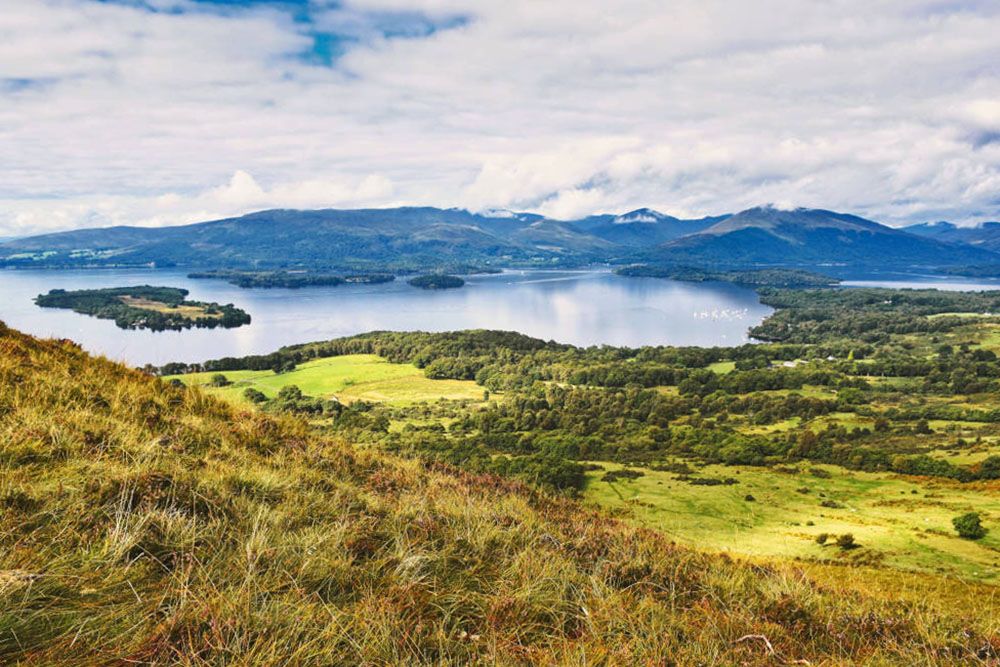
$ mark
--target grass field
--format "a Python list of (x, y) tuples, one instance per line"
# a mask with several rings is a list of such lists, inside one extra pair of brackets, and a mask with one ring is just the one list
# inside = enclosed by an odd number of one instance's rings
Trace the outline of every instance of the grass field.
[(735, 370), (735, 362), (731, 361), (720, 361), (709, 364), (708, 369), (718, 374), (724, 374), (729, 372)]
[(178, 314), (186, 318), (195, 319), (202, 317), (209, 318), (218, 318), (222, 317), (222, 312), (209, 313), (204, 306), (184, 305), (172, 306), (162, 302), (143, 298), (129, 296), (120, 296), (119, 300), (130, 307), (169, 314)]
[(394, 364), (374, 355), (347, 355), (318, 359), (301, 364), (293, 371), (276, 375), (273, 371), (234, 371), (223, 373), (232, 384), (221, 388), (208, 385), (215, 374), (211, 372), (172, 376), (164, 379), (178, 379), (186, 384), (202, 386), (211, 393), (230, 400), (243, 401), (244, 390), (253, 387), (272, 399), (282, 387), (296, 384), (306, 395), (325, 398), (334, 397), (345, 403), (361, 400), (405, 404), (442, 399), (460, 400), (467, 399), (480, 400), (484, 390), (472, 381), (452, 380), (434, 380), (426, 378), (421, 370), (410, 364)]
[[(854, 472), (831, 466), (816, 466), (830, 473), (830, 478), (815, 477), (805, 467), (796, 475), (765, 468), (706, 466), (697, 476), (737, 478), (738, 484), (726, 486), (696, 486), (677, 480), (674, 473), (644, 470), (645, 475), (631, 481), (601, 482), (604, 471), (589, 472), (585, 498), (598, 505), (624, 512), (644, 524), (664, 532), (680, 543), (751, 556), (797, 558), (822, 561), (879, 563), (909, 570), (954, 575), (971, 580), (994, 583), (1000, 580), (1000, 534), (991, 533), (977, 543), (956, 537), (950, 518), (975, 509), (990, 523), (1000, 519), (1000, 488), (985, 483), (964, 485), (944, 480), (913, 480), (894, 475)], [(852, 533), (862, 548), (844, 552), (830, 544), (821, 547), (814, 539), (821, 533)], [(600, 463), (605, 470), (621, 469), (616, 464)], [(823, 507), (822, 501), (832, 501), (839, 507)], [(744, 500), (749, 493), (755, 501)]]

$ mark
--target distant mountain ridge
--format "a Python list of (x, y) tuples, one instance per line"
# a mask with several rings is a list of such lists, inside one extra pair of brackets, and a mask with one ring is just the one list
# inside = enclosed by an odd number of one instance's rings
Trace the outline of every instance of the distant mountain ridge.
[(850, 269), (959, 268), (970, 265), (1000, 265), (1000, 222), (984, 225), (977, 234), (997, 238), (964, 242), (966, 231), (952, 225), (897, 229), (853, 215), (818, 209), (781, 209), (763, 205), (734, 214), (683, 220), (645, 207), (620, 214), (599, 214), (575, 220), (556, 220), (532, 213), (501, 210), (474, 211), (425, 207), (378, 209), (269, 210), (232, 218), (161, 228), (115, 227), (47, 234), (0, 243), (0, 265), (45, 267), (172, 266), (205, 269), (278, 269), (282, 268), (412, 271), (474, 266), (578, 266), (598, 262), (711, 267), (717, 269), (779, 268), (816, 269), (835, 267)]
[(977, 246), (995, 252), (1000, 252), (1000, 222), (993, 221), (983, 222), (974, 226), (960, 226), (944, 221), (928, 223), (923, 223), (902, 228), (906, 232), (920, 236), (947, 242)]
[(679, 238), (642, 253), (643, 258), (654, 263), (686, 263), (691, 265), (745, 268), (756, 267), (822, 268), (827, 267), (894, 269), (927, 268), (996, 261), (997, 254), (983, 249), (956, 245), (908, 233), (856, 216), (819, 209), (784, 210), (771, 207), (756, 207), (728, 217), (698, 233)]

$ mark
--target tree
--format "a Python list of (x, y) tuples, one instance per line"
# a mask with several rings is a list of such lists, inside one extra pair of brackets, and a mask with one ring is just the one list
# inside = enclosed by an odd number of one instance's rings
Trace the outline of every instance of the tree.
[(979, 514), (975, 512), (969, 512), (952, 519), (953, 526), (960, 537), (965, 539), (976, 540), (981, 538), (985, 535), (987, 531), (981, 524), (981, 518)]
[(231, 383), (224, 374), (218, 373), (213, 375), (209, 383), (212, 387), (224, 387), (230, 385)]

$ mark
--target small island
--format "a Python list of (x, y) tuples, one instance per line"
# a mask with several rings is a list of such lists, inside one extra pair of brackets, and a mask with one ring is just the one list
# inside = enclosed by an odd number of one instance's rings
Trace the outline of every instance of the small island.
[(79, 290), (69, 291), (55, 288), (47, 294), (40, 295), (34, 300), (38, 306), (48, 308), (63, 308), (102, 319), (111, 319), (121, 329), (146, 329), (154, 331), (177, 330), (192, 328), (234, 328), (250, 323), (251, 319), (249, 314), (231, 304), (224, 305), (186, 300), (188, 290), (178, 288), (145, 286)]
[(388, 273), (379, 273), (348, 275), (343, 276), (325, 273), (315, 273), (304, 271), (288, 271), (284, 270), (266, 271), (214, 270), (187, 274), (190, 279), (220, 279), (242, 288), (282, 288), (295, 289), (316, 286), (335, 286), (343, 284), (372, 284), (392, 282), (396, 277)]
[(462, 278), (453, 275), (439, 274), (429, 274), (412, 278), (407, 282), (412, 286), (427, 290), (434, 290), (458, 288), (464, 286), (465, 282)]

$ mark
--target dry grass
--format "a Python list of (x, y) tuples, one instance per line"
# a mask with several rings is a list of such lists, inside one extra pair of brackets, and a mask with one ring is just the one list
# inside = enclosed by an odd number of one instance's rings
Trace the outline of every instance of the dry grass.
[(659, 535), (509, 482), (406, 462), (318, 438), (302, 422), (240, 410), (193, 389), (178, 389), (108, 361), (90, 358), (70, 343), (31, 339), (0, 326), (0, 664), (352, 665), (357, 664), (785, 664), (986, 664), (995, 654), (996, 618), (972, 604), (947, 609), (915, 599), (878, 595), (826, 576), (819, 582), (795, 566), (741, 563), (675, 546)]

